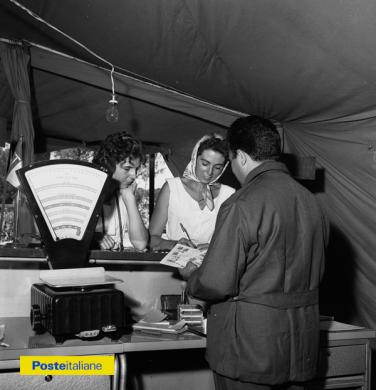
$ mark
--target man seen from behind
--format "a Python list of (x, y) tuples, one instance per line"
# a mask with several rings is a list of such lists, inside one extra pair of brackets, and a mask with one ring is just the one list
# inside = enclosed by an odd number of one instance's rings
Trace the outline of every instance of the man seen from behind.
[(284, 164), (278, 161), (281, 153), (280, 138), (272, 122), (255, 115), (235, 120), (228, 132), (228, 140), (232, 170), (243, 187), (223, 203), (218, 215), (214, 234), (202, 265), (198, 269), (191, 263), (181, 271), (182, 276), (188, 278), (188, 291), (193, 297), (207, 301), (211, 304), (208, 314), (207, 339), (207, 359), (214, 374), (216, 389), (249, 390), (285, 389), (311, 379), (315, 376), (319, 349), (319, 318), (318, 291), (324, 268), (325, 247), (328, 237), (328, 225), (327, 220), (315, 196), (291, 177)]

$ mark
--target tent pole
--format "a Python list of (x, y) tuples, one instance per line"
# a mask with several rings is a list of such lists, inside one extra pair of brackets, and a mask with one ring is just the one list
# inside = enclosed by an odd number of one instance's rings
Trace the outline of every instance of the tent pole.
[(20, 241), (18, 236), (19, 234), (19, 213), (20, 195), (20, 191), (21, 190), (17, 189), (16, 198), (15, 197), (14, 216), (14, 244), (17, 245)]
[(5, 177), (6, 176), (2, 177), (3, 185), (3, 189), (1, 198), (2, 200), (1, 208), (0, 221), (0, 242), (2, 241), (1, 238), (5, 233), (3, 233), (4, 231), (3, 227), (5, 211), (6, 192), (6, 190), (7, 182)]
[(154, 153), (150, 153), (149, 158), (149, 221), (150, 221), (154, 208), (154, 201), (155, 181), (155, 155)]

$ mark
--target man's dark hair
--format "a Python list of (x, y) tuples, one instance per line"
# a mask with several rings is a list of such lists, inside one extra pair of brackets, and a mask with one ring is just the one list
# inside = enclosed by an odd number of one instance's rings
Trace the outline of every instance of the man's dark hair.
[(197, 156), (201, 155), (205, 150), (212, 150), (221, 154), (222, 154), (225, 159), (225, 161), (228, 160), (228, 148), (227, 143), (225, 140), (214, 135), (211, 136), (211, 137), (201, 142), (197, 152)]
[(112, 134), (106, 137), (106, 138), (101, 144), (95, 154), (93, 159), (93, 163), (98, 165), (102, 168), (106, 170), (108, 174), (112, 175), (115, 170), (117, 164), (129, 158), (130, 160), (139, 159), (142, 163), (144, 160), (144, 155), (143, 155), (141, 142), (130, 135), (126, 132), (122, 132), (120, 133)]
[(227, 139), (230, 150), (235, 157), (237, 149), (244, 151), (256, 161), (272, 160), (276, 160), (280, 157), (281, 151), (281, 142), (279, 134), (274, 124), (270, 120), (257, 116), (247, 116), (234, 121), (229, 130), (227, 135)]

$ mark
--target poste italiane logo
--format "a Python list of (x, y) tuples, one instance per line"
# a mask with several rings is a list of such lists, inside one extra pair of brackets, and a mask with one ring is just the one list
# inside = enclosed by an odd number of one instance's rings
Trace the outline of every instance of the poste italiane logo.
[(114, 375), (115, 364), (113, 355), (100, 356), (92, 355), (86, 356), (20, 356), (20, 374), (23, 375)]

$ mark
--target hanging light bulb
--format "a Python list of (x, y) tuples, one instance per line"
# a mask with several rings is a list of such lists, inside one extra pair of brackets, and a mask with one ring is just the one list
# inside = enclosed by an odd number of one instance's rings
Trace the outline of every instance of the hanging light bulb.
[(112, 97), (109, 101), (109, 105), (106, 111), (106, 120), (111, 123), (117, 122), (119, 118), (119, 113), (118, 108), (117, 106), (118, 102), (115, 95), (112, 95)]
[(109, 105), (106, 111), (106, 120), (111, 123), (117, 122), (119, 118), (119, 113), (117, 105), (118, 104), (118, 100), (116, 99), (113, 76), (114, 68), (115, 67), (111, 66), (111, 71), (110, 75), (111, 79), (112, 94), (112, 98), (109, 101)]

